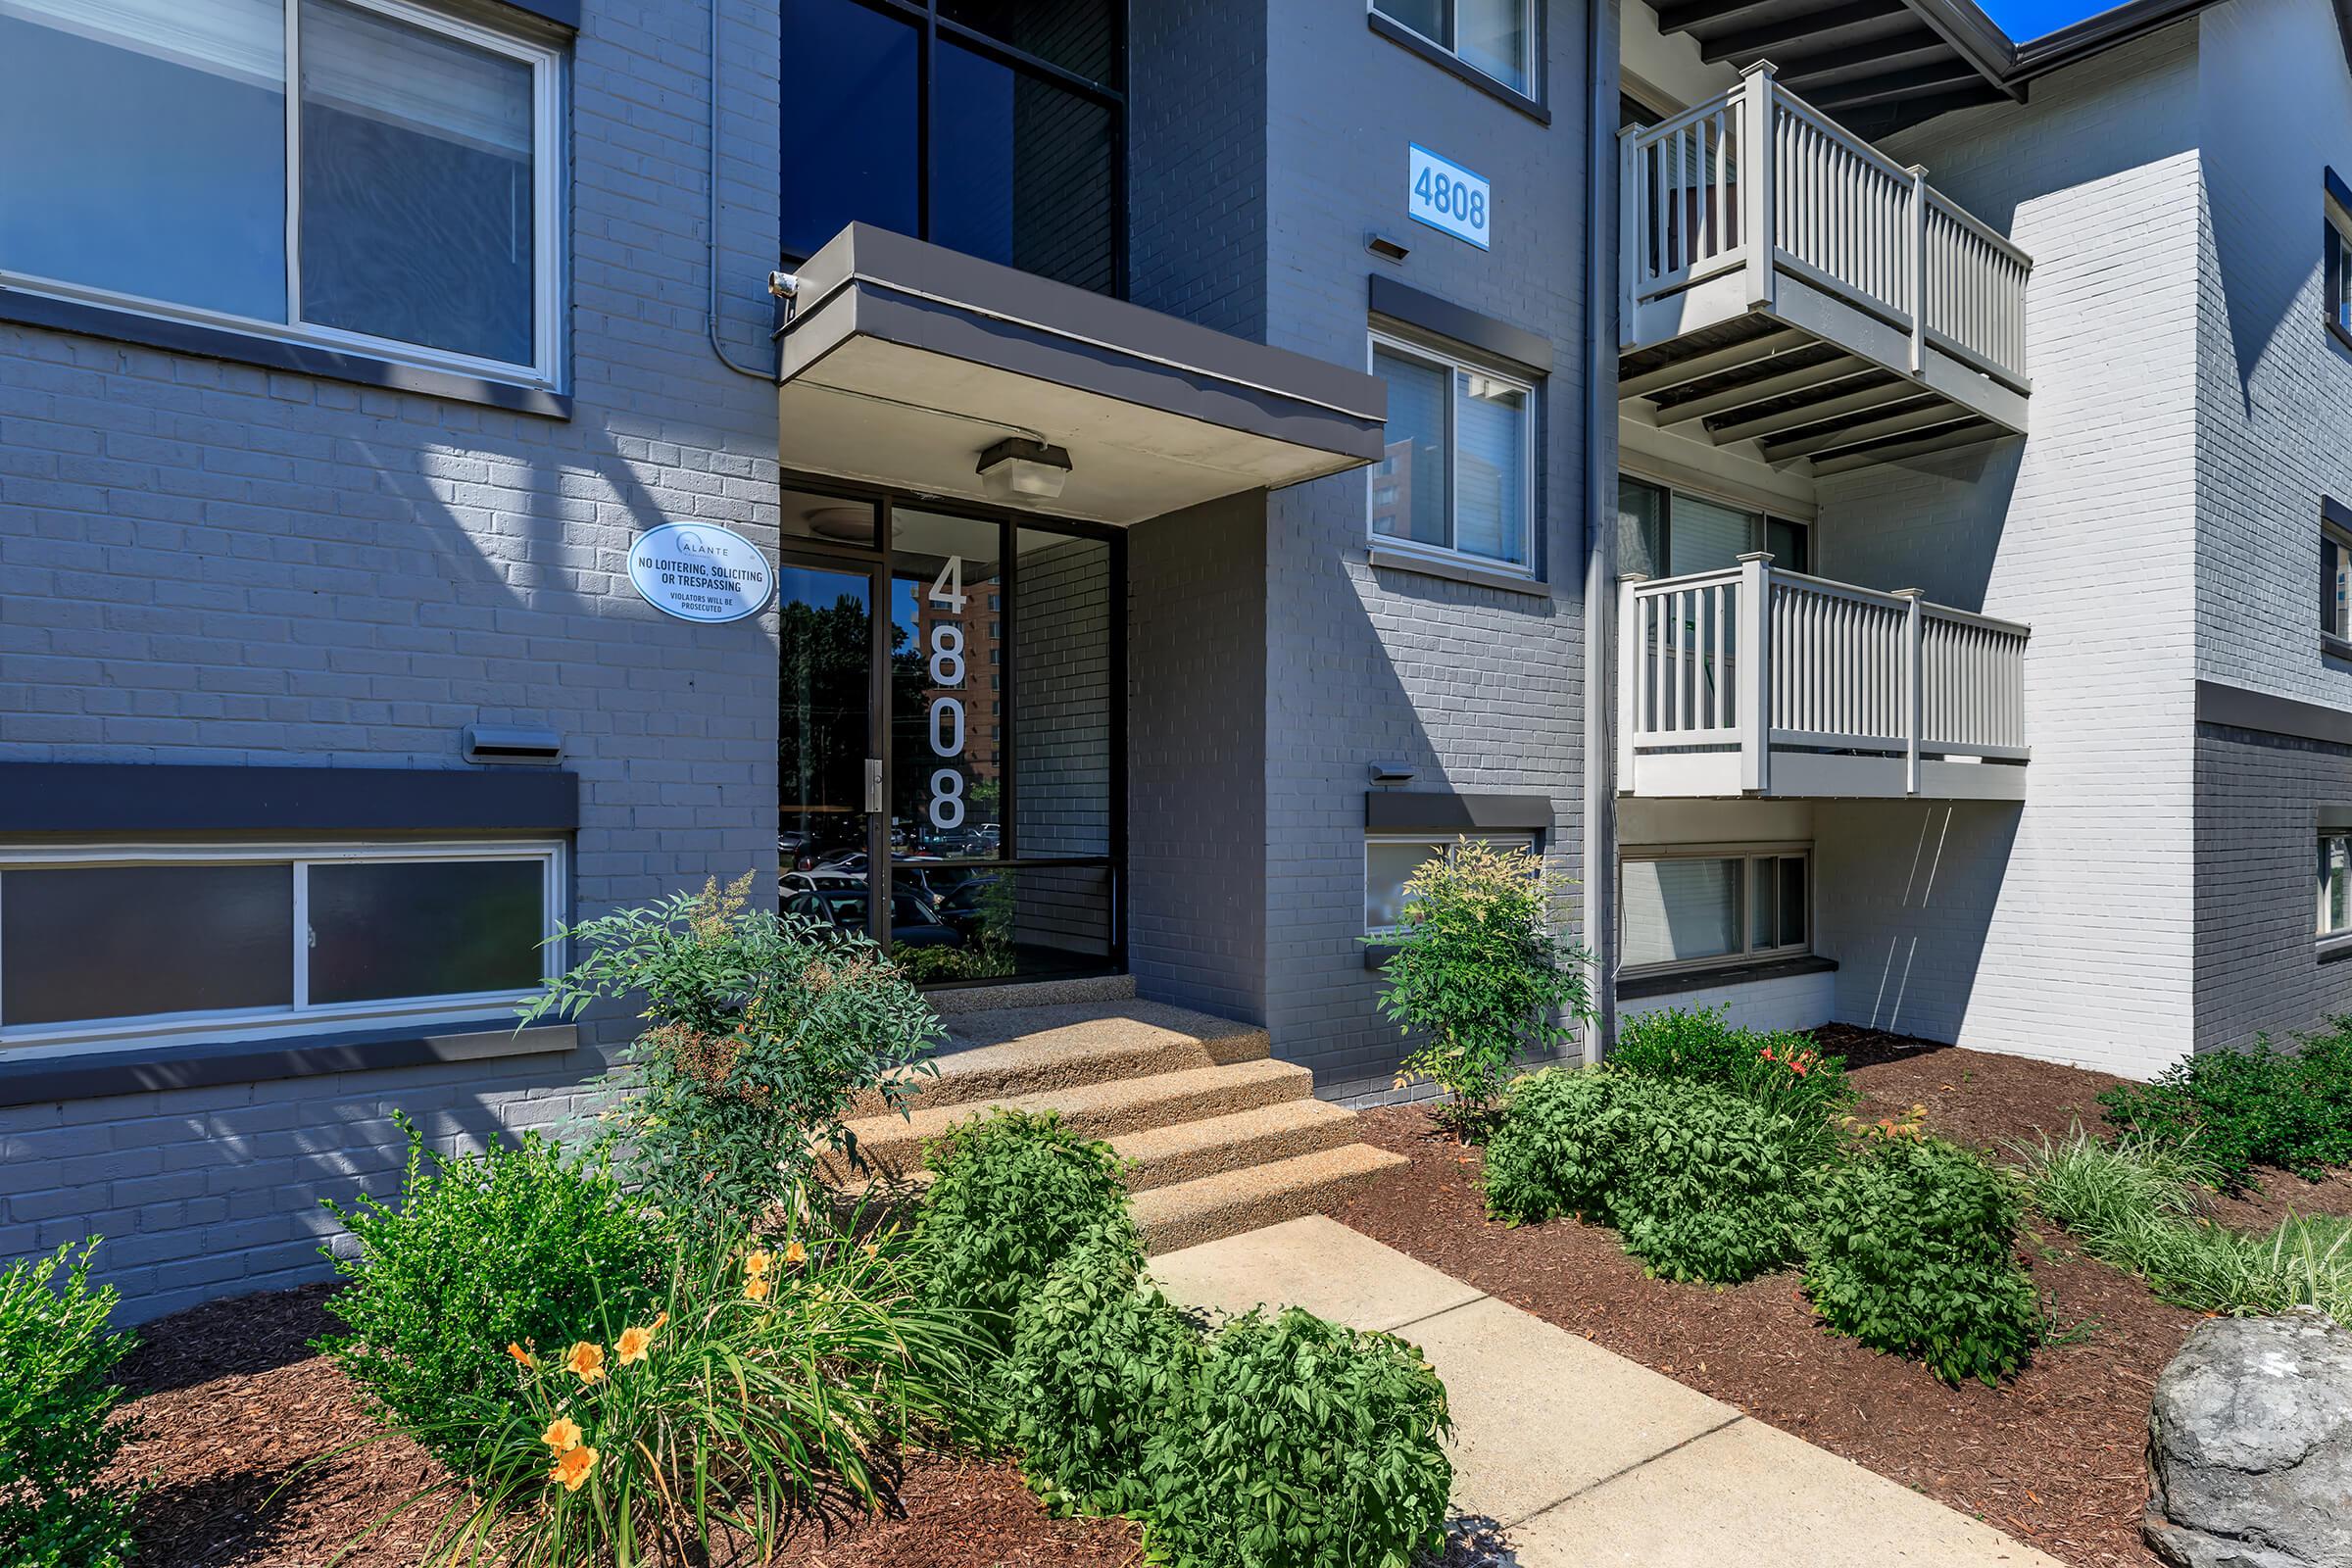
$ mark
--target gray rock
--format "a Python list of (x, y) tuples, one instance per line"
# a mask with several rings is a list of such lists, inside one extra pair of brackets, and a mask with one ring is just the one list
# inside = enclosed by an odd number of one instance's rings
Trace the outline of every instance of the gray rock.
[(2212, 1319), (2198, 1326), (2157, 1381), (2150, 1418), (2149, 1458), (2151, 1499), (2143, 1523), (2143, 1536), (2158, 1555), (2179, 1568), (2352, 1568), (2352, 1332), (2308, 1308), (2272, 1319)]

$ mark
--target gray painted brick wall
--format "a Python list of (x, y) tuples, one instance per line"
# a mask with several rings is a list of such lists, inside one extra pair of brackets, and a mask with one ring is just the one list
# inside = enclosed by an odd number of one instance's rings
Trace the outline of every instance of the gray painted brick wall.
[[(582, 914), (756, 868), (773, 885), (774, 662), (772, 619), (704, 629), (661, 616), (630, 591), (622, 564), (632, 535), (662, 520), (708, 518), (774, 544), (774, 394), (717, 365), (705, 339), (708, 12), (589, 3), (571, 63), (571, 360), (576, 417), (562, 422), (41, 330), (0, 326), (0, 759), (461, 767), (462, 726), (475, 720), (552, 725), (583, 782), (573, 879)], [(317, 1200), (389, 1188), (400, 1155), (389, 1112), (409, 1108), (444, 1146), (563, 1120), (628, 1022), (599, 1015), (575, 1055), (0, 1108), (0, 1259), (94, 1231), (109, 1237), (98, 1263), (135, 1320), (209, 1297), (317, 1278), (330, 1225)], [(776, 11), (730, 5), (724, 14), (720, 268), (730, 352), (762, 364), (777, 216)]]

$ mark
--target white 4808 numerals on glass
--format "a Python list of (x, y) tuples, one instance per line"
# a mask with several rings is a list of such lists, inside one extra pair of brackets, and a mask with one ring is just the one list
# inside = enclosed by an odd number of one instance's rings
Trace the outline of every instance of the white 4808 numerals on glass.
[[(929, 745), (934, 756), (950, 765), (937, 766), (931, 774), (928, 818), (933, 828), (945, 831), (960, 827), (965, 819), (964, 777), (961, 768), (954, 764), (961, 760), (965, 741), (965, 706), (953, 692), (962, 687), (966, 672), (965, 636), (960, 623), (941, 617), (931, 625), (928, 669), (932, 686), (944, 690), (932, 700), (928, 717)], [(962, 584), (963, 562), (959, 555), (948, 558), (927, 593), (928, 602), (960, 618), (968, 599)]]

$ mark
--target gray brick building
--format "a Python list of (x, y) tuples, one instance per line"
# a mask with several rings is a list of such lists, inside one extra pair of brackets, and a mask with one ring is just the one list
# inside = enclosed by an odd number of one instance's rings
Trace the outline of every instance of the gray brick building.
[(562, 923), (748, 870), (790, 910), (887, 942), (926, 985), (1112, 987), (1259, 1024), (1329, 1099), (1383, 1096), (1402, 1050), (1367, 966), (1412, 868), (1464, 832), (1532, 846), (1578, 884), (1605, 1013), (1704, 1002), (1760, 1024), (1850, 1021), (2134, 1073), (2352, 1005), (2352, 785), (2343, 580), (2310, 604), (2311, 549), (2352, 535), (2341, 455), (2352, 101), (2332, 13), (2315, 0), (2141, 9), (2020, 47), (1962, 0), (1594, 7), (1564, 0), (1293, 4), (790, 0), (776, 8), (559, 0), (28, 0), (0, 14), (0, 144), (44, 149), (0, 194), (0, 1258), (99, 1232), (130, 1316), (319, 1275), (325, 1199), (390, 1184), (405, 1111), (445, 1146), (568, 1123), (632, 1024), (615, 1012), (518, 1034), (512, 1017)]

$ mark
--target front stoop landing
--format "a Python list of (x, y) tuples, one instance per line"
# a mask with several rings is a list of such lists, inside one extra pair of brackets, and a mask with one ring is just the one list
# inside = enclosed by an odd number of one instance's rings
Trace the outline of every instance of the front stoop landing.
[[(1320, 1210), (1359, 1190), (1404, 1158), (1356, 1141), (1354, 1112), (1313, 1098), (1311, 1072), (1272, 1058), (1264, 1029), (1183, 1008), (1130, 998), (994, 1009), (952, 1015), (937, 1077), (922, 1084), (905, 1116), (885, 1109), (877, 1096), (861, 1101), (850, 1125), (869, 1171), (889, 1181), (924, 1181), (923, 1144), (992, 1105), (1058, 1113), (1078, 1131), (1105, 1141), (1126, 1161), (1135, 1220), (1152, 1253), (1196, 1245)], [(864, 1182), (840, 1156), (827, 1155), (827, 1175), (846, 1184)]]

